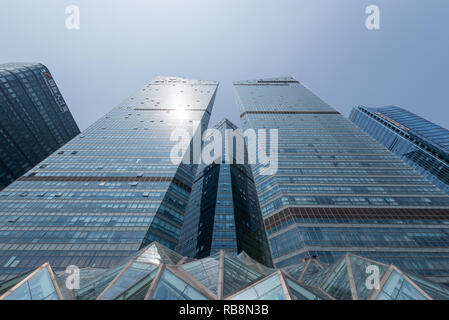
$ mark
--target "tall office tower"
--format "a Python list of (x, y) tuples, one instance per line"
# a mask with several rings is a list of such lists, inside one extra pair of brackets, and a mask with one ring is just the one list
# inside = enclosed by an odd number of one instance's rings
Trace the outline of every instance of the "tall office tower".
[(353, 109), (350, 115), (350, 120), (378, 141), (427, 178), (433, 183), (449, 195), (449, 130), (445, 129), (410, 112), (399, 107), (392, 106), (377, 108), (369, 108), (360, 106)]
[[(250, 166), (245, 161), (245, 154), (239, 162), (237, 152), (247, 152), (243, 136), (236, 126), (228, 120), (224, 119), (214, 127), (222, 136), (222, 149), (221, 154), (216, 155), (218, 160), (211, 164), (203, 164), (199, 166), (198, 171), (189, 201), (177, 250), (182, 254), (197, 258), (202, 258), (210, 256), (222, 249), (236, 255), (244, 251), (254, 259), (268, 266), (272, 266), (272, 262), (254, 181)], [(239, 149), (238, 145), (239, 141), (243, 148)], [(228, 152), (232, 147), (232, 152)]]
[(80, 132), (50, 72), (44, 65), (37, 63), (12, 63), (8, 64), (0, 64), (0, 191), (74, 137)]
[(218, 83), (160, 76), (120, 104), (79, 135), (39, 164), (0, 193), (0, 279), (29, 270), (47, 261), (53, 264), (56, 270), (63, 270), (69, 265), (103, 268), (114, 265), (123, 258), (129, 256), (155, 239), (171, 249), (176, 246), (195, 172), (197, 166), (172, 164), (170, 155), (175, 142), (169, 140), (173, 130), (181, 128), (189, 130), (199, 122), (203, 129), (207, 127)]
[(243, 127), (256, 129), (279, 128), (279, 167), (276, 173), (271, 175), (260, 175), (261, 165), (253, 165), (253, 172), (272, 254), (275, 265), (281, 267), (297, 263), (307, 257), (315, 256), (322, 261), (330, 263), (346, 252), (393, 264), (444, 283), (449, 283), (449, 197), (355, 125), (291, 77), (235, 82), (234, 87), (240, 107)]

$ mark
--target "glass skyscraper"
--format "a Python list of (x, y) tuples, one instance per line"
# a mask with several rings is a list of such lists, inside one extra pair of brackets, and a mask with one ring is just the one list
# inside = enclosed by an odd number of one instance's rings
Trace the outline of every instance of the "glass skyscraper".
[(449, 131), (402, 108), (394, 106), (383, 107), (379, 108), (369, 108), (362, 106), (353, 109), (349, 119), (370, 135), (431, 181), (433, 183), (449, 195)]
[(261, 175), (262, 164), (252, 165), (254, 176), (274, 263), (278, 268), (299, 263), (306, 257), (315, 257), (326, 263), (331, 263), (347, 252), (398, 266), (443, 283), (449, 283), (449, 197), (371, 137), (292, 77), (233, 82), (240, 109), (243, 129), (279, 129), (279, 167), (276, 173), (271, 175)]
[(69, 265), (83, 267), (106, 268), (131, 255), (152, 241), (157, 241), (173, 250), (177, 244), (189, 195), (196, 171), (196, 165), (173, 164), (170, 157), (174, 142), (169, 140), (173, 130), (181, 128), (198, 130), (207, 128), (218, 83), (213, 81), (202, 81), (171, 77), (158, 77), (119, 105), (0, 193), (0, 281), (40, 265), (48, 261), (56, 271), (65, 269)]
[(7, 64), (0, 64), (0, 191), (48, 156), (79, 133), (79, 130), (50, 72), (45, 66), (39, 63), (11, 63)]
[[(243, 135), (239, 132), (237, 127), (225, 118), (218, 124), (214, 128), (222, 134), (222, 148), (221, 155), (217, 155), (217, 160), (211, 164), (199, 166), (198, 171), (187, 208), (180, 239), (177, 249), (179, 253), (196, 258), (203, 258), (213, 255), (221, 250), (236, 255), (244, 251), (254, 259), (268, 266), (272, 266), (271, 258), (256, 190), (250, 166), (243, 161), (237, 161), (238, 141), (244, 141)], [(233, 137), (228, 131), (240, 136), (238, 138)], [(227, 154), (230, 148), (234, 149), (231, 153)], [(225, 161), (228, 156), (233, 161)], [(244, 151), (246, 154), (246, 146), (243, 146)]]

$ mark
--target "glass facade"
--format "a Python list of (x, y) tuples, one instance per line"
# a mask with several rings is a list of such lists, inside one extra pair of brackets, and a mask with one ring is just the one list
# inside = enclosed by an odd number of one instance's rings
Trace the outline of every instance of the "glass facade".
[[(66, 272), (54, 275), (48, 263), (33, 271), (9, 280), (0, 284), (0, 300), (42, 300), (47, 299), (70, 300), (449, 300), (449, 289), (411, 273), (405, 272), (397, 267), (350, 254), (343, 256), (330, 265), (326, 265), (315, 259), (310, 259), (300, 264), (282, 270), (269, 268), (253, 260), (243, 251), (237, 256), (221, 250), (212, 256), (197, 260), (182, 256), (158, 243), (152, 243), (131, 257), (106, 270), (86, 269), (79, 270), (80, 282), (78, 289), (67, 288), (68, 276)], [(366, 272), (367, 266), (377, 270), (374, 281), (370, 278), (371, 274)]]
[(202, 81), (171, 77), (158, 77), (116, 107), (87, 129), (33, 168), (0, 193), (0, 280), (6, 279), (40, 265), (48, 261), (56, 271), (64, 270), (69, 264), (81, 267), (105, 268), (115, 265), (149, 243), (156, 240), (170, 248), (175, 248), (183, 221), (186, 206), (196, 171), (196, 165), (172, 164), (170, 153), (175, 143), (169, 139), (175, 129), (183, 128), (189, 131), (203, 130), (207, 127), (218, 83), (213, 81)]
[[(215, 162), (209, 165), (200, 165), (189, 201), (179, 243), (177, 249), (181, 254), (197, 258), (207, 257), (216, 253), (222, 249), (232, 254), (237, 254), (244, 251), (258, 261), (271, 267), (272, 264), (270, 253), (255, 185), (250, 166), (243, 161), (239, 164), (233, 156), (232, 164), (225, 160), (228, 156), (235, 155), (238, 149), (237, 144), (238, 139), (230, 136), (226, 138), (228, 129), (240, 136), (240, 141), (244, 141), (243, 136), (229, 120), (225, 119), (214, 127), (220, 132), (223, 139), (221, 157)], [(227, 150), (232, 147), (234, 151), (228, 155)]]
[(316, 257), (325, 263), (332, 263), (347, 252), (353, 253), (403, 268), (443, 283), (449, 283), (449, 197), (371, 137), (292, 77), (233, 82), (240, 110), (243, 129), (279, 129), (278, 156), (279, 162), (277, 172), (271, 175), (261, 175), (262, 164), (252, 165), (257, 190), (274, 263), (277, 267), (281, 267), (297, 264), (307, 257)]
[(44, 65), (37, 63), (11, 63), (7, 64), (0, 64), (0, 191), (74, 137), (80, 132), (50, 72)]
[(445, 192), (449, 195), (449, 130), (443, 128), (399, 107), (393, 106), (377, 108), (369, 108), (361, 106), (353, 109), (350, 116), (350, 120), (395, 154)]
[[(286, 268), (286, 273), (292, 275), (297, 281), (314, 289), (325, 293), (337, 300), (449, 300), (449, 289), (429, 281), (412, 273), (403, 271), (394, 265), (390, 265), (355, 255), (351, 254), (347, 254), (337, 259), (332, 265), (324, 265), (319, 261), (312, 258), (298, 265), (293, 266)], [(370, 274), (375, 274), (367, 271), (368, 266), (371, 270), (375, 270), (376, 278), (370, 278)]]

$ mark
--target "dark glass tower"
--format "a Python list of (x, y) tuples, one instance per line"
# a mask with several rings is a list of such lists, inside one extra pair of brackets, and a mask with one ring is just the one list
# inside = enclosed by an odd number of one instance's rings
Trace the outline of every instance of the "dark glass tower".
[(410, 112), (399, 107), (392, 106), (377, 108), (369, 108), (361, 106), (353, 109), (350, 116), (350, 120), (394, 153), (449, 195), (449, 130), (445, 129)]
[[(250, 166), (243, 161), (239, 165), (233, 155), (232, 161), (226, 161), (226, 152), (233, 147), (232, 155), (237, 154), (237, 138), (225, 139), (228, 129), (240, 135), (240, 141), (244, 141), (243, 135), (235, 129), (239, 129), (228, 120), (224, 119), (214, 127), (220, 132), (223, 139), (221, 157), (214, 163), (207, 165), (200, 165), (188, 204), (177, 252), (196, 258), (203, 258), (215, 254), (222, 249), (232, 254), (236, 255), (244, 251), (254, 259), (268, 266), (272, 266), (272, 262), (253, 177)], [(231, 146), (230, 139), (233, 141)]]
[(57, 149), (62, 146), (78, 134), (79, 130), (50, 72), (44, 65), (37, 63), (12, 63), (0, 65), (0, 190), (7, 186)]
[(159, 77), (134, 94), (0, 193), (0, 280), (38, 266), (47, 261), (57, 270), (65, 269), (69, 265), (103, 268), (114, 265), (123, 258), (129, 256), (152, 241), (157, 241), (170, 248), (174, 248), (177, 242), (197, 166), (173, 164), (170, 155), (174, 145), (170, 138), (172, 131), (181, 128), (192, 131), (196, 122), (201, 124), (201, 130), (207, 127), (218, 83), (169, 77)]
[(304, 258), (314, 256), (329, 264), (347, 252), (393, 264), (444, 283), (449, 283), (449, 197), (355, 125), (293, 78), (292, 77), (235, 82), (234, 87), (241, 110), (243, 128), (266, 129), (279, 128), (279, 167), (276, 173), (271, 175), (260, 175), (260, 164), (252, 167), (273, 259), (276, 266), (281, 267), (301, 262)]

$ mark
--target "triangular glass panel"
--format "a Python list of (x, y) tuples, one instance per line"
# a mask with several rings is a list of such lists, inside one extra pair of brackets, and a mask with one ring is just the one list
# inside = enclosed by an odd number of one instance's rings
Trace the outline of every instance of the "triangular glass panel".
[(219, 263), (219, 256), (215, 256), (206, 258), (185, 264), (182, 265), (181, 268), (194, 278), (200, 282), (212, 292), (217, 295), (218, 285)]
[(417, 276), (413, 274), (407, 273), (407, 276), (412, 280), (422, 289), (434, 299), (437, 300), (449, 300), (449, 288), (447, 287), (441, 286), (426, 279)]
[(32, 300), (31, 296), (27, 283), (25, 283), (23, 284), (17, 288), (7, 296), (2, 300)]
[(157, 268), (150, 273), (135, 283), (129, 288), (124, 291), (119, 295), (114, 299), (116, 300), (144, 300), (145, 297), (148, 290), (154, 279), (157, 272)]
[(347, 267), (346, 264), (346, 259), (343, 257), (336, 267), (322, 285), (321, 288), (326, 292), (333, 297), (338, 300), (352, 300), (352, 294), (350, 289), (350, 285)]
[(288, 267), (286, 267), (285, 271), (293, 277), (293, 278), (298, 279), (301, 275), (303, 271), (307, 264), (307, 262), (301, 262), (303, 263), (293, 265)]
[(37, 273), (30, 278), (17, 288), (4, 298), (4, 300), (59, 300), (59, 298), (49, 272), (45, 266)]
[(265, 276), (258, 271), (252, 269), (232, 255), (226, 253), (224, 254), (223, 287), (223, 297), (228, 296), (238, 291), (256, 281), (263, 278)]
[(170, 259), (170, 262), (167, 262), (165, 263), (176, 264), (184, 257), (178, 253), (177, 252), (166, 247), (158, 243), (156, 243), (159, 248), (165, 254), (165, 258), (166, 257)]
[(31, 270), (27, 272), (26, 272), (15, 277), (0, 283), (0, 297), (6, 292), (10, 289), (16, 285), (24, 279), (34, 271), (35, 270)]
[[(76, 298), (80, 300), (93, 300), (97, 298), (124, 267), (128, 263), (125, 262), (105, 271), (90, 281), (83, 281), (82, 273), (83, 271), (81, 268), (80, 273), (80, 289), (75, 291)], [(65, 281), (67, 275), (62, 275), (61, 281)]]
[(279, 274), (275, 273), (257, 284), (234, 296), (230, 300), (286, 300), (286, 297), (280, 281)]
[(136, 261), (146, 263), (151, 263), (157, 265), (158, 265), (162, 262), (164, 263), (171, 264), (172, 263), (163, 250), (160, 249), (156, 243), (153, 243), (141, 250), (141, 252), (138, 256)]
[(266, 266), (260, 263), (253, 259), (247, 254), (243, 251), (236, 257), (241, 261), (245, 263), (245, 264), (253, 269), (266, 275), (272, 274), (275, 270), (275, 269)]
[(127, 291), (136, 286), (148, 286), (154, 277), (154, 272), (157, 268), (157, 266), (153, 264), (143, 263), (135, 261), (131, 264), (119, 277), (105, 293), (102, 298), (104, 300), (110, 300), (115, 299), (123, 295)]
[(166, 269), (163, 273), (161, 278), (158, 283), (152, 299), (155, 300), (209, 300), (209, 298), (204, 295), (197, 290), (192, 286), (187, 283)]
[(364, 300), (368, 298), (371, 293), (373, 289), (368, 289), (372, 287), (372, 286), (367, 285), (367, 281), (369, 281), (369, 276), (376, 273), (376, 268), (378, 271), (378, 281), (380, 281), (388, 268), (386, 265), (379, 264), (356, 256), (350, 255), (349, 257), (351, 265), (354, 281), (358, 296), (358, 300)]
[[(84, 288), (92, 282), (100, 277), (104, 274), (107, 269), (100, 269), (87, 267), (85, 268), (79, 269), (79, 288)], [(61, 293), (65, 300), (72, 300), (76, 298), (76, 290), (70, 289), (66, 282), (71, 280), (67, 278), (69, 277), (70, 273), (65, 273), (63, 270), (55, 279), (61, 292)], [(91, 299), (95, 299), (102, 290), (104, 290), (105, 286), (95, 295)]]
[(307, 283), (312, 280), (315, 276), (322, 273), (323, 269), (313, 258), (308, 265), (304, 273), (301, 277), (300, 280), (306, 283)]
[[(337, 260), (332, 264), (319, 271), (313, 266), (311, 270), (303, 277), (299, 280), (309, 286), (315, 287), (319, 288), (324, 281), (341, 262), (341, 261), (345, 259), (345, 257), (343, 256)], [(321, 266), (317, 266), (315, 267), (321, 268)], [(308, 265), (307, 268), (309, 267)]]
[(286, 285), (288, 286), (290, 295), (293, 300), (319, 300), (328, 299), (325, 295), (317, 290), (313, 290), (316, 292), (311, 291), (308, 287), (304, 286), (303, 286), (292, 280), (287, 277), (284, 277)]
[(420, 292), (408, 281), (399, 273), (393, 270), (386, 282), (382, 287), (380, 293), (377, 295), (376, 300), (429, 300)]

